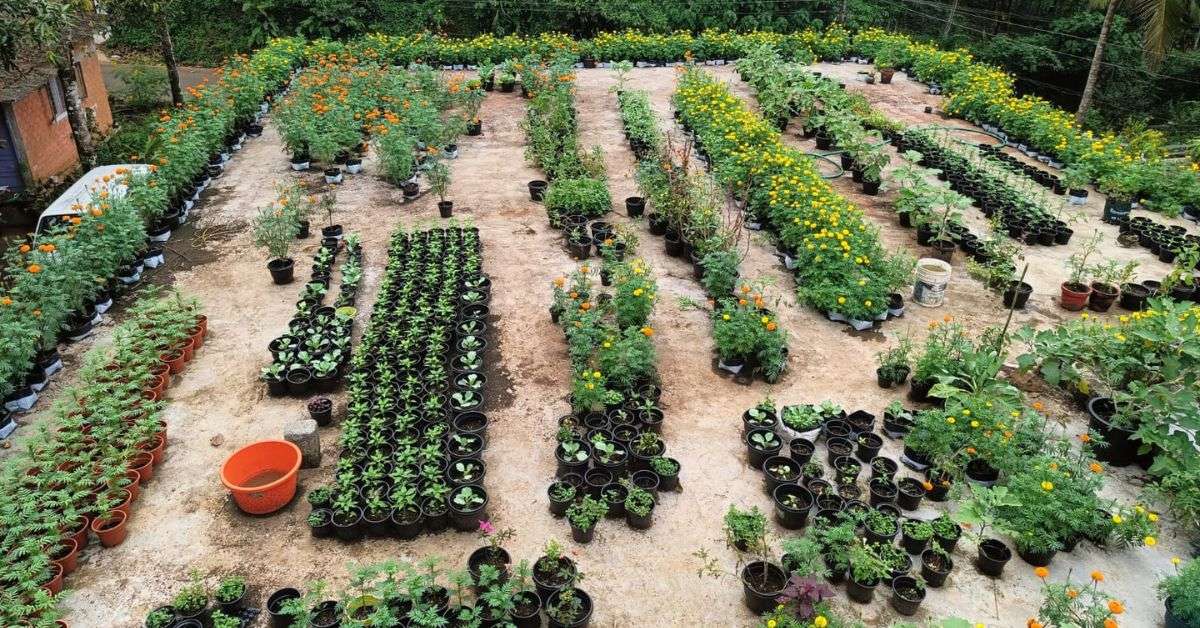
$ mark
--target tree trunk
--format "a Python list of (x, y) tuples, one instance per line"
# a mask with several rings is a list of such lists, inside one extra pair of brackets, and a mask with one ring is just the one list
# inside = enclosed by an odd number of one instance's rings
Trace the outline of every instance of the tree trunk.
[(161, 52), (168, 76), (172, 103), (176, 105), (183, 105), (183, 97), (180, 82), (178, 66), (174, 50), (173, 43), (165, 10), (161, 9), (155, 13), (156, 29), (160, 39)]
[(1095, 89), (1098, 82), (1104, 53), (1112, 23), (1114, 19), (1116, 7), (1118, 0), (1109, 0), (1105, 16), (1095, 49), (1088, 76), (1075, 117), (1076, 122), (1082, 124), (1085, 116), (1091, 105)]
[(71, 43), (67, 43), (62, 48), (55, 65), (57, 76), (63, 88), (63, 94), (68, 120), (81, 165), (87, 170), (95, 166), (95, 146), (86, 111), (81, 98), (74, 65), (75, 54)]
[(953, 28), (953, 23), (956, 15), (960, 0), (954, 0), (949, 12), (942, 34), (942, 39), (948, 38)]
[(847, 17), (847, 0), (842, 0), (840, 8), (840, 12), (838, 20), (842, 25), (845, 25)]

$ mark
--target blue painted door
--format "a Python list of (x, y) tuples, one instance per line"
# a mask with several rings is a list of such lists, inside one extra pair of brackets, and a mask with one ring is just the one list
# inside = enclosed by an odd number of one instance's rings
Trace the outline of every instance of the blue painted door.
[(10, 191), (18, 191), (24, 188), (24, 182), (22, 177), (15, 146), (8, 129), (7, 121), (3, 119), (4, 111), (0, 110), (0, 187), (6, 188)]

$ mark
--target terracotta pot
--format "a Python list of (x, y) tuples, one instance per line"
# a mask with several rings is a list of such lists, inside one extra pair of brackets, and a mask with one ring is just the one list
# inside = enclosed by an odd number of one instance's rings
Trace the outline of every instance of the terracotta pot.
[(156, 374), (151, 376), (150, 382), (144, 390), (147, 392), (153, 392), (157, 399), (162, 397), (165, 391), (167, 384), (167, 376)]
[(152, 366), (150, 370), (151, 374), (156, 375), (161, 375), (169, 388), (170, 383), (170, 374), (168, 365), (161, 362)]
[(201, 329), (201, 335), (206, 335), (208, 330), (207, 323), (208, 320), (206, 315), (201, 314), (197, 316), (196, 322), (196, 326)]
[[(1078, 311), (1083, 309), (1087, 302), (1092, 290), (1090, 286), (1075, 286), (1069, 287), (1069, 283), (1065, 282), (1061, 286), (1060, 306), (1069, 311)], [(1072, 289), (1083, 287), (1083, 291)]]
[(52, 576), (49, 581), (43, 584), (43, 588), (47, 590), (51, 595), (56, 595), (62, 591), (63, 583), (63, 566), (52, 562), (50, 565)]
[(154, 458), (151, 450), (142, 450), (132, 458), (129, 464), (129, 468), (139, 474), (141, 482), (148, 481), (153, 476)]
[(91, 530), (96, 533), (103, 547), (113, 547), (122, 543), (127, 535), (127, 513), (120, 511), (112, 511), (106, 515), (93, 520), (91, 524)]
[(88, 517), (81, 515), (77, 525), (67, 528), (61, 528), (63, 534), (73, 539), (76, 543), (77, 551), (81, 551), (87, 547), (89, 543), (89, 528), (90, 521)]
[(52, 559), (53, 563), (58, 564), (61, 568), (63, 577), (68, 575), (76, 570), (78, 565), (78, 557), (79, 549), (78, 545), (72, 537), (67, 537), (62, 540), (62, 545), (69, 545), (69, 551), (60, 558)]
[(141, 395), (142, 399), (151, 402), (155, 402), (159, 400), (159, 394), (153, 390), (148, 389), (143, 391)]
[(121, 489), (118, 493), (118, 497), (121, 493), (125, 493), (125, 497), (115, 509), (113, 510), (122, 512), (128, 515), (130, 510), (130, 506), (132, 502), (132, 493), (127, 489)]
[(160, 361), (168, 365), (171, 375), (176, 374), (182, 371), (185, 361), (183, 351), (176, 349), (162, 353), (159, 357)]
[(204, 331), (198, 326), (188, 330), (188, 332), (192, 341), (194, 350), (199, 350), (203, 344), (204, 340)]
[(194, 344), (191, 338), (187, 337), (174, 345), (175, 348), (182, 351), (184, 356), (184, 362), (186, 363), (191, 361), (194, 356)]
[[(153, 460), (153, 465), (156, 466), (161, 463), (166, 441), (162, 433), (157, 434), (149, 441), (138, 445), (139, 450), (150, 454)], [(143, 476), (143, 479), (149, 479), (149, 476)]]
[(130, 470), (126, 472), (125, 478), (130, 480), (130, 483), (125, 487), (131, 494), (131, 501), (136, 501), (140, 493), (140, 474), (136, 471)]
[(167, 436), (167, 423), (163, 420), (159, 420), (160, 429), (156, 434), (161, 436), (165, 444)]

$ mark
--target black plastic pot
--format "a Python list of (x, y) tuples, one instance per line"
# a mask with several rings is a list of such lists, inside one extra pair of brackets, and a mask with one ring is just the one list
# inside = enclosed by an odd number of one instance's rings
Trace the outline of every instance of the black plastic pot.
[(1011, 280), (1008, 285), (1003, 294), (1003, 303), (1005, 308), (1025, 309), (1024, 308), (1032, 292), (1032, 286), (1025, 282), (1015, 280)]
[(528, 183), (529, 194), (532, 201), (540, 201), (544, 200), (544, 195), (549, 183), (543, 180), (533, 180)]
[(1105, 445), (1097, 448), (1096, 457), (1100, 460), (1116, 467), (1122, 467), (1127, 466), (1135, 461), (1140, 442), (1134, 438), (1132, 430), (1114, 426), (1109, 422), (1115, 411), (1115, 406), (1110, 398), (1104, 397), (1094, 397), (1088, 400), (1087, 408), (1090, 415), (1089, 429), (1096, 432), (1103, 438)]
[(975, 564), (978, 571), (983, 574), (995, 578), (1001, 576), (1005, 566), (1012, 556), (1011, 550), (1001, 541), (994, 539), (985, 539), (979, 546)]
[(901, 576), (894, 579), (892, 583), (892, 594), (890, 602), (892, 607), (900, 614), (906, 616), (914, 615), (918, 610), (926, 595), (924, 588), (918, 587), (916, 579), (911, 576)]
[[(593, 602), (589, 595), (585, 592), (576, 588), (573, 593), (579, 601), (581, 606), (581, 617), (569, 623), (561, 623), (550, 617), (547, 624), (552, 628), (586, 628), (589, 624), (593, 614)], [(546, 601), (545, 607), (549, 608), (557, 606), (559, 597), (562, 593), (561, 589), (550, 594)]]
[(861, 583), (851, 576), (846, 578), (846, 594), (854, 601), (863, 604), (867, 604), (872, 601), (875, 590), (879, 582)]
[(294, 262), (291, 258), (285, 259), (275, 259), (268, 262), (268, 269), (272, 277), (273, 282), (278, 285), (287, 284), (293, 282)]
[(754, 561), (746, 565), (741, 572), (745, 605), (756, 614), (761, 614), (774, 609), (777, 604), (776, 600), (782, 592), (787, 582), (787, 575), (780, 566), (762, 561)]
[(437, 205), (438, 207), (440, 218), (446, 219), (452, 217), (453, 213), (453, 201), (439, 201)]
[[(776, 520), (783, 527), (790, 530), (802, 529), (806, 524), (809, 512), (813, 503), (813, 496), (808, 490), (795, 484), (781, 484), (775, 488), (772, 495), (774, 503)], [(790, 496), (801, 500), (801, 505), (794, 508), (785, 504), (785, 500)]]
[(938, 588), (944, 585), (945, 581), (953, 568), (953, 560), (948, 556), (944, 557), (936, 553), (931, 549), (927, 549), (921, 554), (922, 562), (921, 575), (925, 580), (927, 585), (931, 587)]
[(625, 203), (628, 216), (632, 218), (636, 218), (642, 216), (645, 208), (645, 198), (635, 196), (626, 198)]
[(268, 597), (266, 606), (272, 628), (289, 628), (292, 623), (292, 616), (281, 613), (282, 606), (288, 600), (300, 598), (301, 594), (297, 589), (288, 587), (277, 590)]
[(1017, 554), (1027, 563), (1035, 567), (1044, 567), (1050, 564), (1057, 552), (1056, 550), (1040, 551), (1023, 550), (1018, 546)]
[(1122, 285), (1120, 298), (1118, 303), (1120, 308), (1130, 311), (1141, 311), (1145, 309), (1147, 301), (1150, 295), (1150, 290), (1146, 286), (1139, 284), (1128, 283)]

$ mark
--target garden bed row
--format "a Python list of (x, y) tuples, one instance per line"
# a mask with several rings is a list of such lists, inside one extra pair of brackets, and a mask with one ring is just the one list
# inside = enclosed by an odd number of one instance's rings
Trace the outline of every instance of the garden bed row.
[(693, 133), (699, 151), (710, 159), (723, 182), (748, 190), (747, 213), (760, 218), (777, 239), (782, 251), (793, 260), (798, 298), (839, 320), (869, 322), (888, 318), (892, 293), (909, 282), (915, 262), (906, 256), (888, 255), (879, 242), (878, 231), (865, 220), (861, 211), (831, 189), (803, 154), (782, 144), (779, 133), (732, 94), (726, 85), (701, 70), (692, 67), (683, 73), (673, 99), (683, 125)]
[[(340, 625), (412, 626), (417, 627), (500, 625), (521, 628), (539, 628), (544, 619), (553, 627), (587, 628), (595, 611), (593, 599), (578, 585), (585, 575), (557, 542), (548, 540), (540, 557), (531, 564), (527, 559), (515, 564), (503, 544), (514, 536), (513, 529), (496, 530), (488, 521), (482, 521), (479, 531), (485, 545), (471, 553), (463, 570), (448, 570), (439, 566), (446, 561), (435, 555), (415, 563), (391, 561), (354, 567), (349, 583), (335, 592), (323, 580), (306, 584), (304, 590), (288, 587), (273, 590), (264, 601), (271, 628), (305, 625), (314, 628), (335, 628)], [(225, 576), (211, 592), (194, 571), (191, 581), (174, 594), (170, 604), (156, 608), (146, 617), (146, 628), (237, 628), (252, 624), (259, 614), (252, 583), (237, 575)]]
[(906, 36), (868, 28), (853, 37), (853, 50), (872, 58), (886, 57), (897, 67), (909, 69), (911, 75), (937, 86), (938, 91), (947, 93), (946, 111), (1001, 132), (1001, 137), (1030, 155), (1052, 166), (1070, 165), (1077, 168), (1115, 202), (1126, 207), (1132, 202), (1146, 198), (1148, 208), (1175, 214), (1183, 207), (1193, 208), (1200, 204), (1200, 184), (1188, 164), (1165, 160), (1164, 146), (1152, 137), (1119, 138), (1110, 133), (1098, 134), (1080, 127), (1071, 114), (1034, 95), (1017, 96), (1013, 77), (998, 68), (975, 62), (966, 51), (942, 51), (933, 46), (914, 42)]
[(51, 424), (58, 426), (41, 442), (31, 444), (28, 453), (13, 457), (4, 464), (0, 481), (10, 489), (0, 495), (0, 513), (7, 523), (0, 533), (0, 548), (7, 558), (0, 593), (0, 623), (7, 625), (50, 625), (58, 617), (54, 597), (64, 588), (64, 578), (78, 567), (78, 557), (94, 533), (105, 548), (123, 543), (135, 500), (161, 464), (167, 442), (166, 424), (162, 419), (162, 397), (174, 374), (181, 372), (204, 341), (207, 324), (196, 303), (177, 295), (144, 297), (129, 308), (129, 318), (114, 330), (112, 343), (90, 351), (77, 385), (64, 392), (65, 402), (56, 406)]
[(742, 215), (731, 195), (719, 189), (693, 158), (689, 144), (677, 148), (672, 136), (660, 132), (646, 92), (618, 90), (618, 99), (626, 136), (637, 160), (637, 181), (646, 199), (636, 197), (625, 201), (631, 216), (640, 215), (649, 199), (650, 212), (646, 215), (649, 233), (664, 237), (666, 254), (685, 258), (692, 264), (693, 274), (714, 304), (712, 333), (716, 352), (714, 371), (748, 384), (757, 375), (772, 383), (777, 382), (786, 370), (788, 361), (787, 335), (776, 315), (767, 306), (762, 283), (742, 279), (739, 267), (750, 241), (742, 226)]
[(272, 340), (268, 347), (272, 355), (272, 362), (261, 372), (271, 396), (287, 394), (306, 396), (311, 392), (323, 393), (332, 392), (349, 369), (351, 357), (351, 327), (357, 311), (353, 306), (362, 277), (362, 246), (357, 233), (345, 237), (346, 260), (342, 263), (338, 297), (331, 306), (324, 304), (335, 262), (343, 244), (341, 237), (325, 238), (313, 259), (312, 274), (303, 291), (295, 313), (285, 333)]
[(397, 231), (391, 242), (386, 272), (372, 316), (349, 374), (348, 402), (334, 484), (308, 492), (307, 498), (313, 509), (308, 520), (314, 536), (334, 536), (350, 542), (368, 535), (412, 539), (423, 531), (436, 533), (451, 525), (459, 531), (475, 531), (486, 512), (488, 498), (484, 487), (487, 416), (482, 412), (486, 402), (485, 357), (489, 349), (487, 316), (491, 282), (482, 271), (481, 241), (475, 227), (454, 226), (426, 231)]

